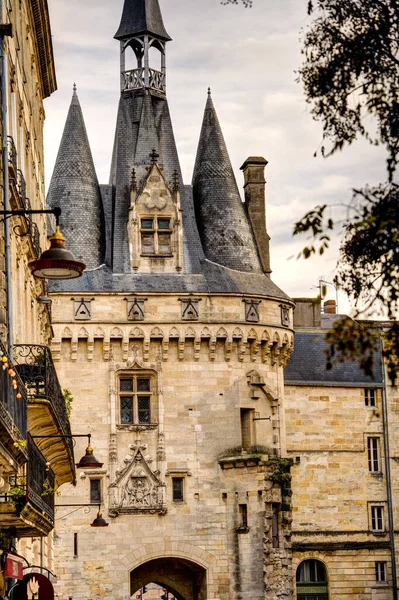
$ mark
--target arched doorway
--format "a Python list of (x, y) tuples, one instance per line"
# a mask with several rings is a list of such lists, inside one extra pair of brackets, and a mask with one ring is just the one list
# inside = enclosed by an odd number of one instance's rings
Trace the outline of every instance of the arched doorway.
[[(172, 597), (177, 600), (206, 600), (207, 596), (206, 569), (195, 563), (184, 559), (171, 557), (151, 560), (141, 565), (132, 571), (130, 577), (130, 589), (131, 597), (136, 598), (137, 593), (149, 584), (153, 583), (166, 590), (165, 596), (168, 600)], [(145, 593), (142, 599), (145, 600)], [(160, 600), (164, 600), (160, 595)]]
[(302, 562), (298, 567), (296, 573), (296, 582), (297, 600), (328, 600), (328, 583), (327, 570), (322, 562), (314, 559), (310, 559)]

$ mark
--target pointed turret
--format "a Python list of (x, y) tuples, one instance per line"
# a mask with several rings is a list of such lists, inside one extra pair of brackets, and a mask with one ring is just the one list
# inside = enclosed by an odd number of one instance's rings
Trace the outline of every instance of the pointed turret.
[(145, 34), (148, 34), (165, 41), (172, 40), (165, 29), (158, 0), (125, 0), (120, 26), (114, 37), (119, 40), (125, 40)]
[(252, 231), (244, 205), (241, 200), (223, 135), (209, 89), (208, 96), (197, 153), (193, 177), (193, 193), (198, 226), (205, 254), (209, 260), (238, 271), (255, 272), (262, 271)]
[(104, 221), (101, 195), (90, 148), (83, 116), (74, 84), (73, 95), (51, 181), (47, 198), (47, 203), (52, 207), (59, 206), (62, 210), (60, 221), (60, 227), (68, 241), (68, 246), (76, 258), (84, 262), (89, 270), (97, 267), (103, 263), (104, 255)]

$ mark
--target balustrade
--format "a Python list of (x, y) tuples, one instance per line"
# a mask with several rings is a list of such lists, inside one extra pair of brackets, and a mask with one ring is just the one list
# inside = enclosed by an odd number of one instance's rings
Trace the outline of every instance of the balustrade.
[[(42, 345), (23, 345), (19, 344), (14, 346), (14, 358), (16, 365), (16, 369), (25, 385), (28, 397), (28, 402), (33, 402), (37, 399), (45, 399), (50, 402), (56, 416), (60, 428), (63, 435), (71, 435), (70, 425), (66, 410), (64, 397), (53, 362), (50, 349), (46, 346)], [(72, 440), (66, 440), (72, 454)]]
[[(132, 69), (134, 70), (125, 71), (122, 73), (123, 77), (123, 91), (127, 91), (132, 90), (146, 88), (145, 73), (145, 68)], [(165, 73), (153, 69), (149, 69), (149, 81), (148, 86), (149, 88), (162, 93), (166, 93), (166, 77)]]
[[(24, 385), (13, 364), (8, 359), (8, 363), (2, 362), (1, 365), (9, 365), (5, 369), (0, 366), (0, 413), (1, 429), (7, 431), (10, 437), (10, 443), (13, 444), (25, 439), (27, 434), (27, 397)], [(0, 349), (2, 356), (8, 358), (6, 350), (0, 341)], [(13, 378), (17, 383), (17, 389), (14, 389), (12, 382)], [(15, 376), (10, 376), (9, 369), (15, 370)], [(5, 439), (2, 434), (2, 440), (4, 443)]]

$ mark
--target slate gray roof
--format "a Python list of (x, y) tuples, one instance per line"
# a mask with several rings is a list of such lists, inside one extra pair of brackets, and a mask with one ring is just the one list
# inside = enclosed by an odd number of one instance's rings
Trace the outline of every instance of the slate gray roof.
[(120, 100), (118, 112), (110, 179), (110, 184), (113, 188), (114, 200), (113, 247), (113, 254), (112, 265), (115, 272), (130, 272), (130, 260), (126, 226), (130, 201), (130, 186), (133, 168), (135, 168), (137, 180), (139, 187), (147, 175), (147, 167), (151, 164), (150, 155), (154, 146), (159, 154), (158, 162), (164, 173), (167, 181), (171, 183), (175, 170), (179, 174), (180, 182), (182, 182), (181, 172), (167, 100), (144, 90), (138, 90), (123, 93)]
[(247, 272), (261, 272), (262, 270), (251, 226), (243, 203), (240, 196), (223, 135), (209, 91), (206, 105), (197, 153), (193, 177), (193, 193), (199, 231), (205, 254), (208, 259), (232, 269)]
[(204, 259), (200, 264), (201, 271), (197, 273), (171, 274), (114, 273), (107, 265), (91, 271), (86, 270), (81, 278), (63, 281), (49, 281), (50, 292), (64, 292), (79, 293), (90, 292), (157, 293), (185, 293), (204, 294), (208, 293), (235, 294), (262, 296), (288, 301), (289, 297), (283, 292), (264, 274), (245, 273), (231, 270)]
[(158, 0), (125, 0), (124, 5), (121, 22), (117, 32), (114, 37), (119, 40), (123, 40), (143, 34), (148, 33), (162, 40), (167, 41), (171, 40), (164, 26), (163, 20)]
[(47, 204), (51, 207), (59, 206), (62, 210), (60, 221), (60, 227), (66, 239), (66, 246), (74, 255), (76, 259), (85, 263), (88, 269), (92, 269), (101, 265), (104, 260), (105, 241), (104, 236), (104, 218), (100, 190), (90, 148), (82, 112), (75, 87), (74, 90), (47, 197)]
[(325, 331), (317, 331), (311, 332), (295, 332), (295, 347), (286, 367), (284, 377), (286, 384), (300, 384), (343, 385), (353, 385), (364, 386), (381, 384), (383, 380), (381, 355), (378, 351), (374, 356), (374, 378), (365, 375), (359, 366), (358, 362), (348, 360), (343, 363), (334, 363), (332, 370), (326, 370), (326, 354), (327, 344), (324, 339)]

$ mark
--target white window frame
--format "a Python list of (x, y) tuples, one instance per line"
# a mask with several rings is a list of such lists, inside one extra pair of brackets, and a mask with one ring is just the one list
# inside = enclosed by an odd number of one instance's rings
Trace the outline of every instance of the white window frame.
[(385, 527), (385, 523), (384, 506), (380, 504), (372, 504), (370, 507), (371, 529), (373, 532), (382, 533), (386, 531)]
[(376, 582), (381, 583), (387, 583), (387, 563), (384, 561), (376, 561), (375, 564)]
[(370, 473), (381, 473), (381, 463), (380, 442), (380, 438), (375, 436), (368, 436), (367, 441), (368, 469)]
[(364, 394), (365, 406), (369, 408), (375, 408), (377, 405), (377, 390), (374, 388), (364, 388)]

